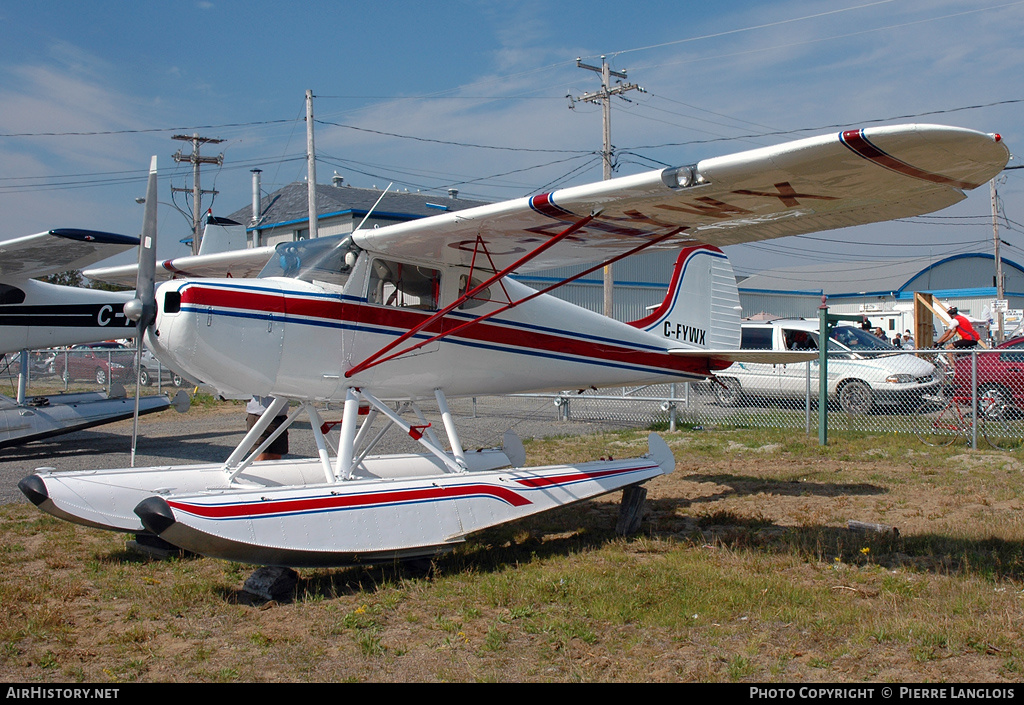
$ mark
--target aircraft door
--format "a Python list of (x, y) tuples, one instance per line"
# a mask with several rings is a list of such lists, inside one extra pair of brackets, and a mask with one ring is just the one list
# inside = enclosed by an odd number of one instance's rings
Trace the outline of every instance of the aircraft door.
[[(358, 349), (354, 357), (364, 358), (375, 352), (412, 328), (422, 323), (439, 309), (441, 298), (441, 271), (431, 267), (376, 257), (369, 262), (366, 278), (365, 300), (367, 305), (360, 307), (360, 328), (371, 334), (362, 336), (356, 342)], [(439, 323), (419, 332), (411, 339), (400, 345), (398, 349), (404, 349), (436, 334), (440, 329)], [(435, 351), (439, 348), (439, 341), (435, 341), (414, 351), (408, 355), (420, 355)]]

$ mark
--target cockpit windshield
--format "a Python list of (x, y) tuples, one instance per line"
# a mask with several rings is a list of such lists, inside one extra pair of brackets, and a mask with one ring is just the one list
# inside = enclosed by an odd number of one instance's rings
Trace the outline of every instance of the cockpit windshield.
[(332, 236), (279, 244), (274, 254), (260, 273), (260, 278), (275, 277), (288, 277), (310, 282), (317, 280), (343, 286), (348, 279), (354, 259), (348, 255), (357, 251), (349, 235)]

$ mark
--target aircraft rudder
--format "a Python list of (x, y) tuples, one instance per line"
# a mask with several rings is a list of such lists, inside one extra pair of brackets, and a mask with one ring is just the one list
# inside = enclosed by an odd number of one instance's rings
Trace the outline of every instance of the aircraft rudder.
[(740, 306), (735, 276), (727, 256), (717, 247), (702, 244), (685, 248), (679, 252), (667, 292), (663, 301), (650, 315), (630, 324), (660, 337), (692, 347), (715, 349), (738, 348), (740, 332)]

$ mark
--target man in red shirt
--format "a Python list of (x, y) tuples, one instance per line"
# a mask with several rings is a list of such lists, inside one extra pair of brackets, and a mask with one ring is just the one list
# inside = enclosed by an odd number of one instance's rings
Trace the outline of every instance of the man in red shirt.
[(952, 343), (950, 347), (957, 348), (966, 348), (975, 347), (978, 343), (980, 339), (980, 335), (973, 327), (967, 318), (959, 313), (957, 307), (951, 307), (947, 312), (952, 319), (950, 325), (936, 343), (937, 347), (942, 347), (944, 343), (955, 335), (959, 335), (959, 338)]

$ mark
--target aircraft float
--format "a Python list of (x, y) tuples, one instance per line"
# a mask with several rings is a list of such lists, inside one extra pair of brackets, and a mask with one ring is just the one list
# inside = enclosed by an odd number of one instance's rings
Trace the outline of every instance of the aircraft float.
[[(136, 301), (126, 306), (154, 354), (168, 365), (217, 388), (225, 397), (274, 396), (274, 403), (223, 464), (70, 472), (37, 471), (19, 485), (40, 510), (80, 524), (155, 536), (194, 553), (267, 566), (329, 566), (424, 555), (447, 549), (479, 530), (637, 484), (672, 471), (676, 462), (666, 444), (652, 433), (645, 457), (526, 468), (521, 444), (507, 433), (504, 447), (474, 452), (464, 449), (447, 403), (448, 397), (705, 379), (737, 360), (792, 361), (804, 353), (739, 351), (739, 304), (735, 278), (720, 246), (920, 215), (954, 204), (1002, 171), (1010, 155), (998, 135), (942, 126), (908, 125), (851, 130), (350, 234), (279, 246), (260, 278), (182, 279), (154, 286), (146, 248), (155, 233), (155, 198), (148, 199)], [(510, 279), (515, 272), (595, 263), (564, 283), (649, 248), (677, 258), (665, 301), (643, 320), (623, 323), (572, 305)], [(272, 440), (252, 448), (271, 419), (288, 410), (288, 424), (307, 414), (318, 448), (318, 458), (253, 461)], [(419, 454), (373, 455), (383, 431), (395, 426), (423, 447)], [(337, 442), (327, 438), (316, 404), (344, 405)], [(420, 402), (437, 402), (445, 438), (423, 419)], [(149, 187), (156, 190), (155, 157)]]

